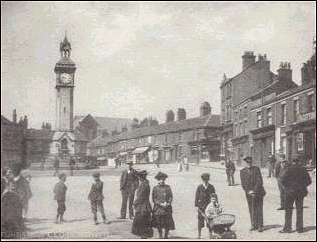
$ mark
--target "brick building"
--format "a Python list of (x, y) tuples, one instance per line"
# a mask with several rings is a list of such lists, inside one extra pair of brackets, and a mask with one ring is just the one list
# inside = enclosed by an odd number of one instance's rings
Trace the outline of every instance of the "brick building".
[(27, 117), (21, 118), (19, 122), (17, 122), (17, 117), (16, 110), (14, 110), (13, 115), (12, 122), (1, 114), (1, 167), (10, 166), (14, 163), (23, 163), (25, 160), (24, 138), (25, 130), (27, 129), (28, 121)]
[(281, 63), (276, 75), (270, 71), (270, 66), (266, 56), (259, 55), (257, 62), (252, 52), (247, 52), (242, 56), (243, 64), (243, 71), (231, 79), (225, 76), (221, 85), (222, 99), (222, 106), (221, 121), (223, 126), (221, 151), (226, 157), (230, 157), (240, 166), (244, 155), (252, 155), (258, 166), (265, 167), (269, 152), (276, 153), (282, 151), (286, 153), (288, 158), (297, 153), (301, 153), (306, 157), (305, 160), (315, 160), (315, 145), (313, 141), (315, 113), (315, 82), (316, 78), (314, 72), (315, 55), (302, 67), (302, 85), (299, 86), (293, 82), (290, 63)]
[(220, 135), (221, 131), (220, 120), (220, 115), (214, 115), (210, 113), (211, 109), (209, 103), (204, 103), (201, 107), (201, 113), (199, 117), (186, 119), (186, 111), (183, 109), (178, 109), (176, 121), (171, 120), (169, 116), (171, 112), (167, 112), (167, 122), (159, 125), (148, 127), (134, 129), (115, 136), (98, 137), (89, 144), (89, 154), (99, 157), (112, 158), (118, 155), (124, 156), (125, 159), (131, 159), (137, 163), (141, 163), (152, 162), (157, 159), (162, 163), (175, 162), (181, 154), (186, 154), (191, 162), (210, 161), (215, 161), (219, 160), (220, 148)]

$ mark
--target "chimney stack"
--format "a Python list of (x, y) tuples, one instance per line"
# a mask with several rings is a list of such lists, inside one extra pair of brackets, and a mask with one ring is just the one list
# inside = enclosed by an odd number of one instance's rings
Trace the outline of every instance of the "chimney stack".
[(211, 114), (211, 107), (209, 103), (207, 102), (205, 102), (201, 104), (200, 109), (200, 116), (205, 116)]
[(255, 63), (255, 60), (256, 56), (255, 56), (253, 51), (245, 51), (243, 56), (242, 57), (242, 70), (246, 69), (246, 68)]
[(186, 119), (186, 112), (184, 108), (178, 108), (177, 115), (177, 121), (181, 121)]
[(12, 117), (13, 123), (17, 123), (17, 113), (15, 108), (13, 111), (13, 119)]
[(167, 122), (171, 122), (175, 121), (175, 115), (173, 111), (172, 110), (168, 110), (166, 113), (166, 124)]
[(292, 81), (292, 71), (290, 62), (281, 62), (280, 65), (279, 69), (277, 70), (278, 74), (278, 78), (279, 80), (288, 82)]

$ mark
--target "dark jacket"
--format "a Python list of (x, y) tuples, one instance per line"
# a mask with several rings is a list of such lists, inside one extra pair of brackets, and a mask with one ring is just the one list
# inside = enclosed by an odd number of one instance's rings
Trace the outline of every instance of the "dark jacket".
[(197, 187), (195, 197), (195, 207), (197, 207), (203, 210), (205, 210), (207, 206), (210, 202), (211, 198), (211, 194), (216, 192), (214, 186), (208, 183), (207, 188), (205, 188), (203, 184), (201, 184)]
[(227, 171), (231, 171), (234, 172), (235, 170), (235, 165), (232, 161), (230, 162), (226, 162), (225, 166)]
[[(158, 215), (164, 215), (172, 213), (172, 208), (171, 204), (173, 199), (173, 196), (172, 191), (169, 185), (163, 184), (165, 185), (158, 185), (153, 188), (152, 195), (152, 200), (154, 205), (153, 210), (153, 214)], [(162, 202), (163, 203), (166, 202), (167, 204), (167, 206), (161, 206)]]
[(102, 200), (104, 199), (103, 192), (103, 182), (99, 180), (99, 181), (96, 182), (92, 184), (91, 189), (89, 193), (88, 198), (91, 201), (95, 201)]
[(150, 187), (149, 182), (150, 181), (146, 180), (141, 182), (140, 183), (136, 191), (136, 198), (133, 204), (134, 205), (135, 213), (146, 214), (146, 213), (150, 213), (152, 210), (149, 198), (150, 196)]
[(128, 170), (124, 170), (121, 175), (120, 182), (120, 190), (124, 190), (129, 189), (127, 190), (135, 191), (137, 189), (138, 185), (138, 179), (136, 175), (137, 172), (133, 169), (132, 168), (129, 175)]
[(20, 176), (18, 180), (14, 181), (15, 185), (15, 191), (19, 196), (21, 200), (22, 204), (24, 204), (28, 202), (28, 201), (32, 196), (32, 194), (29, 182), (22, 176)]
[(54, 190), (54, 199), (58, 201), (65, 201), (66, 197), (66, 192), (67, 188), (65, 184), (62, 182), (60, 181), (55, 185)]
[(242, 187), (246, 193), (250, 193), (248, 192), (252, 191), (255, 193), (255, 196), (264, 196), (266, 193), (263, 186), (263, 181), (260, 169), (259, 168), (255, 166), (251, 166), (250, 168), (248, 167), (244, 168), (240, 171), (240, 175), (241, 183)]
[(307, 195), (308, 191), (307, 192), (307, 187), (312, 183), (311, 179), (308, 173), (304, 167), (299, 165), (292, 165), (288, 167), (287, 167), (280, 178), (282, 184), (285, 190), (286, 195), (292, 195), (299, 196), (303, 197)]

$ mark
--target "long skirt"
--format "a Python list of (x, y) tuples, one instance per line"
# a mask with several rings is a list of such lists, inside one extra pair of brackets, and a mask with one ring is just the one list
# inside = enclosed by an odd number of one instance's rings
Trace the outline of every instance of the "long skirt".
[(132, 226), (132, 232), (135, 236), (136, 235), (146, 238), (150, 238), (153, 237), (153, 230), (151, 224), (151, 213), (149, 212), (147, 213), (142, 214), (140, 213), (135, 213), (135, 215)]
[(165, 215), (153, 215), (152, 226), (156, 228), (161, 229), (175, 230), (175, 224), (173, 219), (172, 214), (169, 213)]

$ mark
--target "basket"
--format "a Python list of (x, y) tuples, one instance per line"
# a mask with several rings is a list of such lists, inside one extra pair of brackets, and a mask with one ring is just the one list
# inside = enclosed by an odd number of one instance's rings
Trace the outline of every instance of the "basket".
[(213, 219), (213, 224), (215, 225), (219, 225), (232, 226), (235, 222), (235, 215), (229, 214), (220, 214), (220, 215), (214, 218)]

